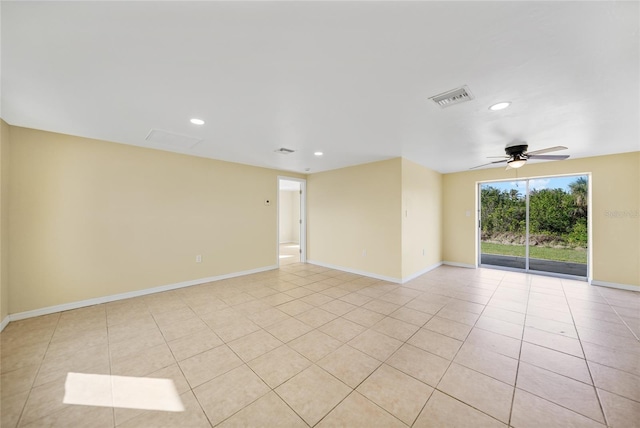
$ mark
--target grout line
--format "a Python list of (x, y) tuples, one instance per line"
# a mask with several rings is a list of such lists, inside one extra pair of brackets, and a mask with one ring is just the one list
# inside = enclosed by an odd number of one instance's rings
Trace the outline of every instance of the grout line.
[[(271, 389), (272, 392), (297, 416), (308, 426), (312, 426), (291, 406), (284, 398), (280, 396), (276, 390), (277, 388), (286, 383), (291, 379), (296, 376), (300, 373), (302, 373), (302, 371), (297, 374), (286, 380), (276, 387)], [(303, 370), (303, 371), (307, 369), (308, 367), (304, 369)]]
[[(563, 405), (555, 402), (545, 397), (532, 393), (528, 391), (522, 390), (554, 405), (560, 407), (578, 415), (594, 421), (601, 424), (601, 422), (594, 419), (589, 416), (587, 416)], [(595, 388), (595, 384), (592, 378), (592, 384), (590, 385), (559, 373), (554, 372), (550, 370), (543, 368), (540, 369), (546, 370), (559, 376), (561, 376), (583, 384)], [(546, 349), (550, 349), (556, 352), (558, 352), (575, 357), (576, 358), (580, 358), (573, 355), (564, 353), (560, 351), (556, 350), (552, 348), (548, 348), (544, 347)], [(585, 357), (585, 364), (588, 366), (587, 362)], [(578, 340), (582, 346), (582, 342), (578, 339)], [(536, 346), (543, 346), (535, 344), (533, 344)], [(528, 364), (535, 365), (531, 363), (526, 363)], [(604, 412), (602, 412), (603, 416), (604, 416)], [(602, 411), (602, 406), (600, 410)], [(597, 388), (596, 393), (597, 395)], [(584, 355), (584, 350), (583, 353)], [(599, 396), (598, 399), (599, 401)], [(606, 419), (605, 422), (606, 424)]]
[[(107, 348), (107, 355), (109, 363), (109, 372), (111, 384), (111, 392), (112, 404), (114, 400), (113, 389), (112, 364), (110, 348), (109, 331), (108, 308), (106, 303), (104, 307), (105, 317), (106, 336)], [(112, 412), (113, 424), (114, 428), (117, 426), (116, 411), (115, 406), (111, 408)]]
[[(342, 384), (344, 384), (348, 388), (352, 390), (341, 400), (326, 413), (315, 425), (319, 423), (324, 419), (337, 407), (351, 395), (356, 391), (357, 387), (361, 384), (379, 368), (385, 362), (381, 362), (376, 369), (375, 369), (364, 379), (354, 388), (346, 384), (340, 379), (336, 377), (331, 373), (325, 370), (315, 362), (310, 360), (312, 364), (308, 367), (285, 381), (281, 385), (287, 382), (291, 379), (309, 368), (309, 367), (314, 366), (326, 373), (330, 376), (334, 378)], [(285, 404), (301, 418), (304, 422), (308, 424), (290, 405), (276, 392), (274, 387), (270, 390), (273, 391)], [(391, 416), (403, 423), (405, 423), (399, 420), (396, 416), (390, 413), (385, 409), (381, 407), (376, 403), (369, 400), (373, 404), (380, 408)], [(317, 327), (309, 326), (313, 329), (304, 334), (308, 334), (314, 331), (318, 331), (322, 333), (319, 329), (324, 325), (329, 322), (327, 322)], [(347, 343), (343, 343), (339, 340), (341, 344), (337, 349), (330, 352), (326, 355), (320, 359), (324, 358), (334, 352), (338, 349), (343, 346), (351, 346)], [(364, 289), (370, 286), (375, 285), (375, 283), (372, 283), (349, 293), (357, 293), (358, 290)], [(347, 281), (339, 285), (343, 285), (349, 282), (355, 281), (360, 278), (356, 278), (349, 281)], [(307, 288), (305, 287), (311, 284), (308, 284), (297, 286), (297, 288)], [(379, 297), (398, 288), (399, 287), (394, 287), (394, 289), (387, 292), (381, 294)], [(294, 300), (300, 300), (307, 296), (304, 296), (299, 298), (295, 298)], [(332, 319), (330, 322), (336, 319), (341, 318), (341, 316), (336, 316), (336, 318)], [(260, 328), (268, 334), (271, 334), (262, 327)], [(253, 370), (246, 362), (245, 364), (253, 371)], [(365, 328), (370, 329), (371, 327), (361, 326)], [(318, 306), (312, 305), (314, 308), (318, 308)], [(291, 316), (292, 318), (297, 319), (296, 316)], [(258, 374), (254, 372), (254, 374), (260, 378)], [(377, 298), (373, 298), (369, 301), (376, 299)], [(290, 348), (294, 350), (293, 351), (297, 352), (297, 350)], [(337, 340), (333, 336), (332, 339)], [(331, 299), (336, 300), (336, 297)], [(366, 297), (372, 297), (367, 295)], [(308, 311), (313, 310), (312, 308)], [(317, 291), (313, 293), (318, 293)], [(359, 306), (355, 305), (358, 307), (363, 307)], [(355, 310), (355, 308), (351, 310)], [(331, 337), (330, 335), (327, 336)], [(286, 343), (283, 344), (286, 345)], [(304, 359), (305, 358), (303, 354)], [(286, 295), (286, 290), (285, 293)], [(403, 306), (398, 306), (401, 307)], [(332, 314), (335, 315), (337, 314)], [(294, 340), (296, 339), (291, 339)]]
[(532, 279), (527, 273), (528, 281), (528, 286), (527, 301), (525, 309), (524, 318), (522, 328), (522, 333), (520, 341), (520, 348), (517, 361), (516, 374), (514, 381), (514, 386), (511, 405), (509, 415), (508, 425), (511, 426), (512, 419), (513, 415), (513, 408), (515, 401), (515, 394), (517, 389), (519, 372), (521, 360), (523, 343), (524, 343), (524, 337), (526, 329), (526, 323), (528, 314), (529, 304), (531, 293), (532, 283)]
[[(148, 311), (155, 323), (166, 345), (174, 359), (175, 363), (183, 377), (189, 389), (188, 390), (191, 394), (197, 403), (202, 413), (205, 417), (210, 426), (213, 427), (213, 425), (194, 391), (194, 389), (187, 378), (177, 358), (162, 330), (158, 324), (153, 312), (149, 310), (148, 305), (147, 308)], [(212, 333), (217, 335), (201, 318), (181, 296), (180, 299), (199, 320), (203, 322)], [(184, 394), (185, 392), (182, 393), (178, 395)], [(182, 337), (189, 336), (187, 335)]]
[[(437, 279), (436, 284), (427, 284), (419, 286), (419, 288), (413, 288), (409, 286), (394, 284), (386, 282), (381, 283), (380, 281), (376, 281), (370, 284), (368, 284), (349, 292), (348, 294), (356, 293), (357, 294), (368, 297), (370, 300), (362, 305), (357, 305), (349, 311), (347, 313), (349, 313), (365, 306), (372, 300), (380, 300), (386, 302), (386, 300), (382, 300), (381, 298), (388, 294), (398, 290), (400, 288), (407, 288), (407, 289), (419, 292), (418, 296), (412, 298), (401, 306), (396, 303), (389, 302), (399, 307), (395, 310), (407, 307), (405, 306), (428, 293), (436, 296), (447, 297), (447, 303), (442, 306), (435, 314), (429, 314), (419, 311), (425, 314), (429, 315), (429, 319), (416, 329), (416, 331), (400, 344), (400, 346), (394, 351), (383, 361), (353, 389), (349, 385), (345, 385), (352, 390), (325, 414), (318, 422), (319, 423), (327, 417), (332, 411), (346, 400), (350, 396), (355, 392), (357, 388), (374, 374), (382, 365), (387, 363), (404, 345), (408, 345), (415, 346), (408, 343), (419, 331), (425, 327), (425, 325), (447, 307), (450, 303), (457, 301), (472, 304), (478, 304), (482, 306), (482, 310), (467, 334), (464, 340), (453, 338), (462, 342), (460, 346), (444, 371), (442, 376), (434, 389), (472, 408), (476, 408), (469, 404), (447, 394), (437, 389), (437, 387), (441, 382), (452, 365), (460, 350), (465, 343), (469, 335), (474, 329), (493, 298), (501, 287), (506, 287), (506, 285), (501, 285), (504, 283), (506, 272), (496, 286), (489, 284), (486, 285), (494, 287), (493, 291), (485, 304), (480, 304), (476, 302), (468, 301), (463, 298), (453, 297), (457, 293), (465, 293), (465, 290), (469, 291), (468, 288), (472, 286), (474, 279), (470, 279), (466, 278), (453, 282), (453, 289), (447, 294), (439, 294), (446, 291), (445, 288), (446, 286), (441, 278)], [(318, 365), (317, 362), (311, 362), (311, 365), (283, 382), (275, 388), (271, 388), (249, 365), (248, 362), (246, 362), (230, 347), (226, 341), (222, 340), (214, 330), (205, 322), (206, 328), (222, 341), (222, 345), (227, 346), (239, 359), (242, 363), (242, 365), (227, 371), (204, 383), (206, 383), (227, 373), (243, 365), (247, 366), (269, 389), (267, 393), (262, 395), (254, 400), (250, 403), (243, 406), (237, 411), (224, 419), (226, 420), (232, 417), (236, 414), (265, 396), (270, 392), (273, 392), (306, 424), (310, 425), (274, 390), (284, 384), (305, 370), (312, 366), (315, 366), (324, 372), (336, 379), (344, 385), (344, 382)], [(530, 275), (526, 274), (528, 287), (527, 302), (525, 312), (525, 321), (522, 332), (520, 343), (520, 349), (517, 361), (516, 378), (513, 387), (513, 393), (511, 401), (511, 406), (509, 415), (509, 422), (510, 424), (512, 415), (518, 375), (519, 375), (520, 359), (522, 353), (522, 349), (526, 324), (527, 314), (529, 306), (530, 298), (532, 291), (532, 279)], [(145, 305), (148, 312), (151, 316), (163, 339), (164, 343), (169, 349), (173, 358), (173, 362), (169, 365), (175, 364), (177, 365), (188, 386), (190, 391), (196, 399), (200, 407), (200, 409), (207, 419), (208, 422), (213, 426), (202, 405), (195, 394), (182, 369), (166, 338), (159, 325), (154, 313), (150, 311), (145, 299), (142, 300)], [(33, 386), (42, 368), (43, 363), (51, 344), (55, 334), (60, 324), (61, 317), (60, 314), (57, 318), (55, 326), (47, 344), (47, 346), (41, 360), (37, 371), (26, 399), (24, 403), (18, 419), (18, 423), (21, 423), (24, 416), (24, 411), (33, 390)], [(264, 298), (257, 298), (249, 292), (255, 288), (262, 287), (267, 287), (271, 288), (271, 285), (262, 284), (263, 281), (270, 281), (279, 277), (277, 276), (272, 276), (266, 277), (265, 275), (264, 279), (258, 278), (258, 280), (249, 284), (245, 284), (237, 288), (237, 294), (246, 293), (253, 298), (249, 301), (260, 301)], [(294, 275), (300, 278), (307, 278), (314, 275), (322, 274), (331, 270), (327, 270), (320, 272), (315, 272), (308, 274), (306, 273), (312, 272), (303, 268), (286, 270), (281, 268), (280, 272), (286, 275)], [(388, 285), (395, 285), (381, 294), (377, 295), (374, 297), (367, 294), (358, 293), (366, 288), (379, 286), (384, 287)], [(109, 322), (107, 310), (107, 306), (104, 305), (106, 327), (107, 329), (107, 353), (109, 360), (109, 373), (113, 372), (110, 348), (111, 341), (109, 339)], [(299, 285), (291, 283), (296, 286), (285, 291), (281, 291), (274, 289), (277, 293), (286, 293), (288, 291), (303, 288), (313, 292), (312, 294), (320, 293), (323, 294), (320, 290), (320, 292), (308, 289), (307, 287), (315, 283), (325, 279), (321, 279), (304, 285)], [(204, 322), (200, 315), (198, 315), (184, 299), (184, 293), (179, 292), (176, 294), (172, 291), (172, 296), (179, 298), (200, 321)], [(341, 287), (359, 280), (364, 277), (356, 275), (350, 277), (345, 281), (337, 285), (328, 287), (327, 289), (332, 288)], [(588, 363), (587, 366), (592, 381), (592, 385), (595, 390), (602, 413), (605, 418), (604, 411), (594, 380)], [(355, 323), (357, 324), (365, 329), (363, 333), (370, 330), (373, 330), (373, 327), (381, 321), (388, 318), (395, 319), (389, 314), (380, 314), (385, 316), (379, 321), (370, 326), (362, 326), (361, 324)], [(427, 404), (432, 397), (434, 392), (432, 391), (413, 421), (412, 425), (414, 425), (424, 410)], [(369, 401), (396, 419), (400, 421), (397, 417), (373, 401), (367, 398), (368, 402)], [(395, 369), (402, 373), (426, 385), (431, 386), (409, 374), (399, 369)], [(315, 331), (321, 331), (320, 328), (328, 323), (326, 323), (316, 327), (310, 326), (312, 329), (305, 334)], [(340, 341), (341, 343), (337, 349), (345, 345), (350, 346), (348, 343), (356, 337), (358, 337), (362, 332), (353, 338), (345, 342)], [(339, 319), (347, 320), (353, 322), (344, 317), (346, 313), (337, 316), (329, 322)], [(568, 306), (568, 300), (566, 292), (564, 289), (564, 285), (561, 284), (564, 298)], [(219, 283), (217, 288), (221, 291), (228, 288), (224, 285), (226, 284)], [(266, 329), (266, 328), (258, 324), (259, 330), (271, 335)], [(114, 427), (117, 422), (115, 416), (115, 408), (112, 408)], [(622, 319), (612, 306), (608, 301), (605, 296), (602, 296), (608, 304), (621, 319)], [(576, 327), (575, 320), (571, 311), (571, 307), (569, 305), (569, 311), (571, 315), (574, 327)], [(477, 408), (476, 410), (496, 420), (496, 418)], [(584, 354), (584, 350), (582, 346), (582, 342), (578, 337), (586, 364), (586, 355)], [(295, 298), (291, 301), (302, 301), (306, 296), (306, 295), (299, 298)], [(344, 301), (339, 298), (328, 296), (332, 299), (331, 301)], [(438, 356), (438, 355), (418, 347), (422, 351)], [(313, 308), (308, 310), (310, 311), (320, 307), (312, 304)], [(236, 340), (253, 333), (252, 332), (235, 339)], [(289, 346), (288, 342), (284, 342), (277, 339), (284, 344), (283, 345)], [(214, 292), (215, 297), (223, 301), (219, 296)], [(306, 275), (297, 275), (296, 273), (304, 272)], [(452, 322), (458, 322), (460, 321), (450, 320), (448, 318), (445, 320)], [(551, 402), (552, 403), (560, 407), (565, 408), (564, 406)], [(288, 314), (290, 318), (297, 319), (296, 316), (291, 316)], [(494, 379), (494, 378), (483, 373), (477, 372)], [(271, 308), (277, 309), (278, 306), (271, 306)], [(192, 334), (190, 333), (181, 337), (186, 337)], [(460, 309), (459, 312), (467, 312), (467, 311)], [(229, 280), (232, 281), (226, 285), (233, 284), (233, 280)], [(326, 354), (329, 355), (336, 350), (334, 350)], [(579, 414), (573, 410), (567, 409), (572, 412)], [(329, 278), (336, 278), (336, 276), (329, 276)], [(406, 321), (398, 320), (398, 321), (406, 323)], [(493, 333), (498, 335), (505, 336), (498, 333)], [(629, 327), (625, 322), (625, 325), (628, 329)], [(443, 336), (452, 337), (445, 334)], [(281, 281), (288, 282), (286, 279)], [(385, 336), (394, 337), (385, 334)], [(549, 401), (543, 397), (540, 398)], [(232, 308), (235, 306), (230, 306), (228, 307)], [(322, 358), (326, 358), (325, 354)], [(415, 325), (416, 324), (408, 323), (409, 324)], [(216, 291), (213, 288), (212, 291)], [(220, 421), (221, 424), (224, 421)], [(381, 334), (385, 333), (379, 332)], [(366, 355), (371, 356), (366, 353)], [(469, 369), (475, 371), (477, 370)], [(53, 412), (53, 414), (58, 412)], [(499, 379), (496, 379), (501, 382)], [(262, 274), (254, 274), (258, 275)]]
[[(602, 402), (600, 398), (592, 372), (585, 353), (582, 341), (580, 338), (580, 333), (575, 323), (575, 320), (573, 316), (573, 312), (566, 296), (566, 292), (564, 289), (564, 285), (562, 285), (562, 289), (567, 303), (574, 327), (576, 329), (576, 333), (578, 337), (578, 341), (584, 357), (585, 364), (587, 368), (588, 373), (592, 383), (592, 387), (595, 393), (601, 413), (602, 414), (604, 423), (608, 426), (607, 419)], [(601, 294), (599, 290), (597, 292)]]
[[(338, 318), (341, 318), (347, 321), (352, 322), (366, 329), (366, 330), (358, 334), (351, 339), (341, 345), (338, 349), (339, 349), (343, 346), (348, 346), (364, 354), (369, 357), (374, 359), (380, 363), (375, 369), (361, 380), (353, 389), (350, 385), (346, 385), (344, 381), (338, 378), (334, 375), (315, 363), (314, 364), (320, 369), (327, 373), (353, 390), (346, 396), (328, 412), (323, 417), (316, 425), (320, 423), (323, 420), (337, 407), (351, 395), (354, 393), (357, 393), (363, 396), (367, 400), (375, 406), (379, 408), (386, 413), (403, 424), (406, 425), (404, 422), (374, 401), (370, 399), (363, 394), (356, 390), (361, 385), (368, 379), (384, 364), (394, 355), (395, 355), (402, 346), (406, 344), (408, 340), (416, 334), (422, 327), (418, 327), (418, 329), (408, 338), (394, 351), (383, 361), (378, 360), (370, 355), (352, 346), (347, 342), (349, 342), (362, 334), (367, 331), (372, 329), (373, 326), (377, 324), (383, 320), (387, 318), (391, 318), (389, 313), (389, 315), (385, 315), (385, 318), (375, 323), (369, 327), (363, 326), (359, 324), (342, 317), (343, 316), (338, 316)], [(394, 289), (387, 292), (383, 293), (377, 297), (376, 297), (371, 300), (377, 300), (384, 295), (394, 291), (400, 287), (395, 287)], [(399, 370), (391, 366), (390, 367), (395, 369), (408, 376), (430, 387), (430, 386), (416, 378)], [(347, 313), (362, 307), (368, 303), (368, 302), (360, 306), (357, 306), (348, 312)], [(401, 305), (392, 312), (392, 313), (401, 308), (406, 306), (405, 305)], [(391, 337), (383, 333), (377, 332), (384, 335), (389, 337)], [(336, 350), (330, 352), (327, 356), (336, 351)], [(416, 420), (420, 413), (420, 412), (417, 413)], [(428, 322), (429, 321), (425, 321), (422, 326)], [(315, 329), (319, 330), (321, 326)], [(414, 298), (409, 301), (412, 301), (416, 298)], [(355, 291), (351, 293), (358, 293)], [(367, 295), (366, 295), (366, 297), (372, 297)], [(399, 320), (397, 320), (403, 322), (405, 321)], [(413, 422), (415, 424), (415, 418)], [(374, 283), (370, 285), (375, 285)], [(338, 298), (333, 300), (340, 299)], [(375, 329), (374, 331), (378, 332)], [(429, 397), (430, 399), (431, 393)], [(376, 311), (371, 311), (374, 312)], [(324, 325), (327, 323), (323, 324)], [(409, 324), (411, 323), (406, 323)], [(425, 404), (426, 406), (426, 401)]]
[(601, 296), (609, 306), (631, 333), (635, 338), (636, 340), (640, 341), (640, 339), (627, 323), (625, 320), (618, 312), (615, 308), (615, 306), (611, 304), (607, 298), (601, 291), (602, 290), (598, 290)]
[[(252, 404), (259, 400), (265, 396), (272, 392), (286, 404), (308, 427), (310, 425), (283, 399), (279, 395), (275, 390), (278, 387), (273, 388), (255, 372), (251, 366), (240, 357), (232, 347), (228, 345), (228, 342), (223, 339), (205, 322), (207, 326), (222, 342), (221, 346), (226, 346), (242, 363), (242, 365), (229, 370), (224, 373), (222, 373), (215, 377), (202, 384), (203, 385), (232, 371), (240, 367), (245, 366), (264, 384), (269, 388), (268, 392), (258, 397), (254, 400), (247, 404), (246, 404), (235, 412), (219, 422), (217, 425), (224, 422)], [(254, 333), (258, 331), (262, 331), (271, 336), (276, 337), (266, 330), (263, 326), (256, 324), (260, 329), (255, 331), (234, 339), (229, 342), (232, 342), (242, 338)], [(192, 390), (193, 394), (210, 424), (214, 427), (214, 425), (206, 413), (193, 389)], [(275, 338), (283, 344), (278, 346), (278, 347), (286, 345), (286, 343), (277, 338)], [(256, 298), (252, 295), (253, 299), (252, 301), (260, 301), (262, 298)], [(296, 374), (281, 384), (281, 385), (285, 383), (290, 379), (296, 376)], [(294, 288), (299, 288), (304, 286), (297, 286)], [(286, 314), (292, 318), (296, 318), (288, 314)], [(278, 304), (277, 306), (272, 306), (272, 308), (277, 308)], [(294, 298), (294, 300), (299, 300), (298, 298)], [(278, 291), (279, 293), (283, 293), (282, 291)], [(246, 292), (245, 290), (240, 292)], [(229, 307), (232, 308), (231, 304)], [(270, 350), (266, 353), (271, 352)], [(202, 352), (207, 352), (206, 350)], [(302, 372), (301, 370), (298, 374)], [(205, 321), (201, 319), (203, 322)], [(305, 368), (303, 371), (307, 369)], [(278, 348), (273, 348), (276, 349)], [(256, 357), (257, 358), (260, 356)], [(184, 377), (184, 372), (183, 375)], [(186, 380), (186, 375), (185, 378)]]
[[(447, 367), (444, 371), (441, 377), (434, 388), (434, 390), (429, 398), (422, 407), (415, 420), (413, 421), (412, 426), (413, 426), (426, 407), (426, 406), (433, 395), (433, 392), (437, 391), (450, 397), (463, 404), (468, 406), (489, 417), (501, 423), (504, 423), (493, 416), (488, 414), (485, 412), (473, 406), (469, 403), (464, 402), (457, 398), (452, 396), (449, 394), (439, 389), (438, 388), (442, 380), (446, 375), (454, 361), (460, 350), (465, 343), (470, 333), (472, 332), (481, 316), (498, 289), (500, 285), (498, 284), (494, 289), (486, 304), (483, 305), (484, 307), (480, 314), (478, 314), (478, 317), (471, 328), (469, 332), (466, 336), (464, 340), (461, 341), (462, 343), (449, 363)], [(421, 328), (422, 328), (441, 311), (446, 308), (450, 301), (454, 299), (456, 300), (465, 301), (464, 300), (444, 295), (449, 298), (449, 301), (432, 316)], [(483, 373), (478, 372), (465, 366), (464, 367), (474, 371), (488, 377), (493, 378)], [(432, 354), (445, 359), (447, 359), (436, 354)], [(465, 288), (469, 286), (466, 285), (460, 288)], [(431, 352), (424, 350), (422, 350), (431, 354)], [(423, 294), (430, 291), (423, 291)], [(449, 321), (455, 322), (457, 321), (450, 320)], [(450, 336), (443, 335), (443, 336), (450, 337)], [(474, 301), (469, 303), (475, 303)], [(463, 312), (468, 312), (466, 311), (460, 311)], [(459, 339), (451, 338), (457, 340)], [(515, 391), (515, 385), (514, 388)]]
[[(21, 423), (24, 416), (24, 412), (26, 408), (34, 388), (34, 384), (37, 379), (45, 359), (53, 338), (58, 327), (61, 316), (61, 312), (57, 317), (55, 326), (47, 344), (47, 346), (40, 361), (38, 369), (29, 389), (29, 391), (21, 410), (17, 421), (16, 426), (21, 426)], [(36, 421), (40, 419), (39, 417)]]

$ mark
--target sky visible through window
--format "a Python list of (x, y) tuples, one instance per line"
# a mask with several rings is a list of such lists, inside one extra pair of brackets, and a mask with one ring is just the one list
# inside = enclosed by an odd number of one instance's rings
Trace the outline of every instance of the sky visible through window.
[[(554, 189), (559, 188), (569, 193), (569, 184), (574, 182), (580, 177), (587, 179), (587, 175), (577, 175), (575, 176), (553, 177), (530, 179), (529, 183), (531, 190)], [(509, 181), (486, 183), (482, 183), (482, 189), (492, 187), (501, 190), (506, 190), (517, 189), (521, 192), (524, 193), (526, 186), (525, 180), (518, 180), (520, 181), (512, 180), (514, 181)]]

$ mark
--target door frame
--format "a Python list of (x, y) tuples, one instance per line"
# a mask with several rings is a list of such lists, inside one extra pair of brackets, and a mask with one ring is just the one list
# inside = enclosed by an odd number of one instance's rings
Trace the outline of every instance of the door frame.
[[(530, 176), (501, 179), (476, 181), (476, 266), (487, 268), (520, 272), (570, 279), (585, 280), (591, 285), (593, 275), (592, 270), (593, 266), (592, 259), (592, 224), (593, 218), (592, 211), (593, 207), (592, 200), (592, 174), (589, 172), (577, 172), (571, 173), (536, 176)], [(587, 247), (587, 274), (586, 278), (566, 274), (533, 270), (529, 270), (529, 181), (532, 180), (550, 178), (572, 177), (573, 176), (587, 176), (588, 199), (587, 220), (587, 234), (588, 238)], [(526, 185), (525, 189), (526, 193), (526, 233), (525, 258), (526, 268), (522, 269), (482, 264), (481, 259), (482, 254), (481, 249), (481, 185), (490, 183), (511, 182), (515, 181), (525, 181)]]
[(280, 244), (279, 240), (280, 234), (280, 181), (292, 181), (300, 183), (300, 259), (300, 263), (306, 263), (307, 257), (306, 244), (307, 238), (306, 199), (306, 179), (284, 176), (277, 176), (277, 190), (278, 190), (276, 199), (277, 203), (276, 230), (276, 248), (277, 264), (280, 268), (279, 248)]

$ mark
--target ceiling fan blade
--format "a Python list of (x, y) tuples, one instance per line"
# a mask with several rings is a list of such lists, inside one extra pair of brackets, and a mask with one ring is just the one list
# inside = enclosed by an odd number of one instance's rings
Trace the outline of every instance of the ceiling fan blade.
[(507, 158), (507, 159), (511, 156), (502, 155), (504, 156), (490, 156), (486, 158)]
[(530, 152), (526, 152), (528, 156), (533, 155), (537, 155), (545, 153), (554, 152), (552, 151), (566, 150), (567, 148), (568, 147), (560, 146), (554, 146), (556, 147), (551, 147), (543, 149)]
[(530, 159), (551, 160), (564, 160), (570, 157), (570, 155), (530, 155), (530, 154), (527, 156), (529, 160)]
[(505, 160), (494, 161), (489, 163), (476, 166), (468, 169), (474, 169), (494, 164), (506, 162), (509, 160), (507, 159), (503, 159)]

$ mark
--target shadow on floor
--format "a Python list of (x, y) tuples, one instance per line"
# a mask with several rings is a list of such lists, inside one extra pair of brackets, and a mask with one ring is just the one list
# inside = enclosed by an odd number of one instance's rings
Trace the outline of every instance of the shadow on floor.
[[(530, 258), (529, 263), (529, 269), (532, 271), (537, 271), (555, 273), (583, 277), (587, 277), (587, 265), (578, 263), (564, 262)], [(525, 269), (525, 258), (523, 257), (495, 255), (491, 254), (481, 254), (481, 264), (520, 269)]]

